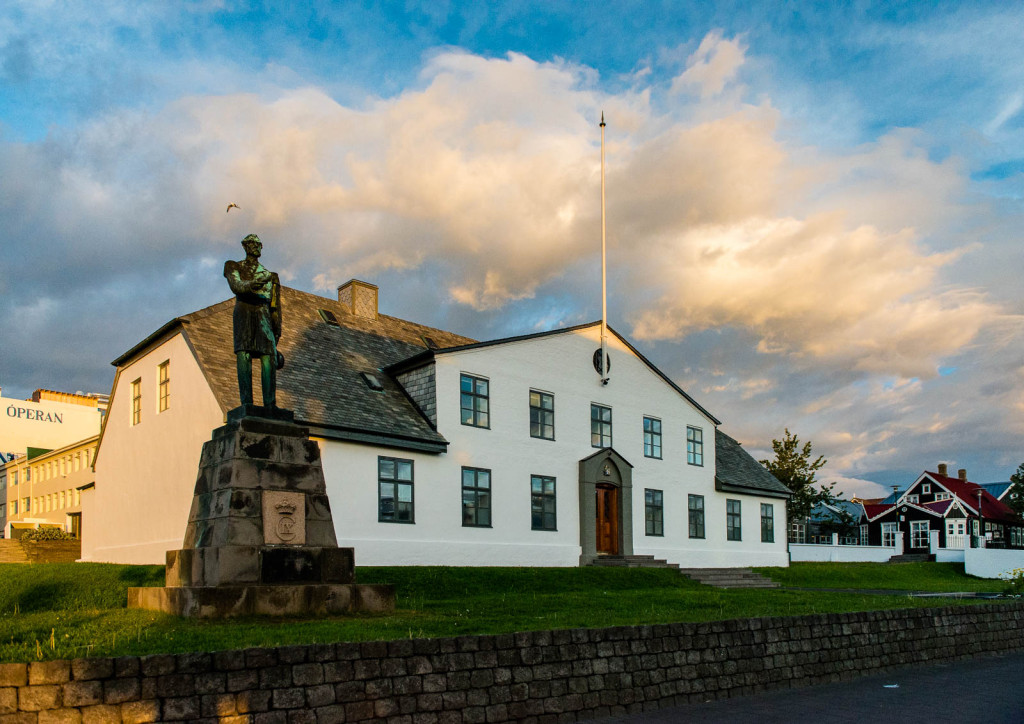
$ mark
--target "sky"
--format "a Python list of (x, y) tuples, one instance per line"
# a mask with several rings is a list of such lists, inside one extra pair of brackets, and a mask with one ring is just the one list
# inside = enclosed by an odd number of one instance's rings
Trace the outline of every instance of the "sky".
[(380, 311), (484, 340), (572, 325), (600, 318), (600, 118), (606, 116), (609, 323), (709, 410), (760, 460), (787, 428), (829, 460), (820, 475), (848, 495), (880, 495), (944, 461), (976, 482), (1005, 481), (1024, 459), (1024, 304), (1019, 285), (1024, 183), (1024, 5), (1012, 3), (505, 2), (271, 3), (195, 0), (154, 3), (6, 1), (0, 9), (0, 380), (4, 397), (27, 397), (36, 388), (109, 392), (115, 358), (168, 320), (229, 297), (220, 269), (248, 232), (262, 236), (265, 262), (290, 286), (327, 296), (353, 276), (380, 285)]

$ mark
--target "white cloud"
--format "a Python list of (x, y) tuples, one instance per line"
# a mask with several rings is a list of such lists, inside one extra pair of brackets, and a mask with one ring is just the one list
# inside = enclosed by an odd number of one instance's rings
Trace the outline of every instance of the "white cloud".
[(673, 79), (670, 92), (678, 93), (693, 87), (703, 99), (720, 94), (728, 83), (736, 76), (738, 69), (744, 64), (746, 47), (737, 39), (724, 39), (720, 31), (712, 31), (705, 36), (698, 48), (687, 60), (687, 68), (683, 73)]

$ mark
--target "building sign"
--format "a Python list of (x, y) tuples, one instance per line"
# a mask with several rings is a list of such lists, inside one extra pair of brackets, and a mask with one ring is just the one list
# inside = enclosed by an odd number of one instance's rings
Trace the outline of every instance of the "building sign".
[(7, 417), (30, 420), (34, 420), (46, 422), (54, 422), (59, 424), (63, 424), (63, 419), (61, 413), (37, 409), (24, 408), (13, 405), (7, 405), (6, 412)]

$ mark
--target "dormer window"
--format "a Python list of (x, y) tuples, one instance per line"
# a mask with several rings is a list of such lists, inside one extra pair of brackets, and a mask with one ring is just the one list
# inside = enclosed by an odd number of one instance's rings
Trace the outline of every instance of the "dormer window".
[(920, 499), (918, 494), (914, 494), (910, 495), (907, 495), (906, 498), (907, 502), (914, 503), (919, 503)]
[(383, 392), (383, 385), (379, 379), (375, 374), (364, 372), (360, 373), (363, 380), (370, 389), (377, 392)]
[(339, 323), (334, 313), (328, 310), (324, 309), (318, 309), (318, 312), (323, 321), (331, 326), (340, 327)]

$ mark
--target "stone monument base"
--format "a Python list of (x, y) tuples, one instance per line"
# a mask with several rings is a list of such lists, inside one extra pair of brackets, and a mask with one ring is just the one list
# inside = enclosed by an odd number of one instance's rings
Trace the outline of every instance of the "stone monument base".
[(393, 586), (368, 584), (295, 584), (289, 585), (256, 585), (188, 587), (137, 587), (128, 589), (128, 607), (162, 612), (180, 616), (199, 618), (220, 618), (251, 615), (274, 616), (317, 616), (359, 613), (387, 613), (394, 610), (395, 594)]
[(291, 411), (245, 405), (228, 412), (226, 425), (214, 430), (211, 440), (203, 446), (190, 514), (181, 549), (166, 552), (166, 587), (130, 588), (127, 606), (190, 617), (213, 618), (248, 615), (304, 616), (393, 611), (396, 599), (393, 585), (356, 585), (354, 573), (354, 550), (337, 544), (318, 445), (309, 438), (308, 429), (294, 423)]

